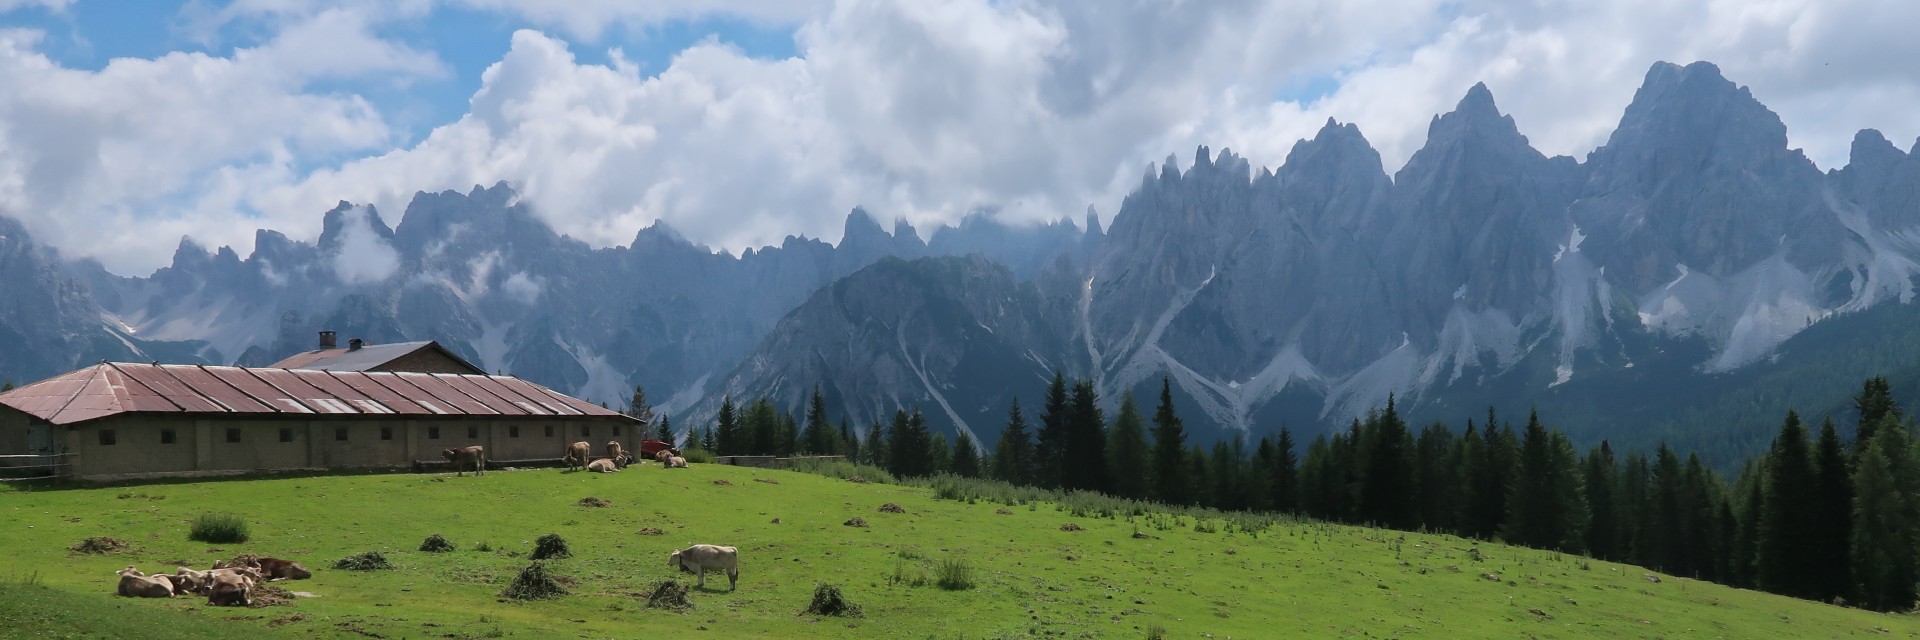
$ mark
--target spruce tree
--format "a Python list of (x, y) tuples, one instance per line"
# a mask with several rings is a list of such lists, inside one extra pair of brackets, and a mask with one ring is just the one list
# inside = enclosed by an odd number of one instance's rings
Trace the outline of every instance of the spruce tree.
[(1758, 584), (1764, 590), (1806, 599), (1815, 595), (1814, 582), (1818, 567), (1813, 564), (1821, 523), (1815, 520), (1820, 514), (1815, 488), (1817, 480), (1806, 432), (1797, 413), (1790, 410), (1769, 451), (1757, 558)]
[(1111, 436), (1108, 440), (1107, 468), (1114, 471), (1112, 486), (1112, 493), (1120, 497), (1141, 500), (1148, 498), (1151, 484), (1148, 447), (1146, 443), (1142, 416), (1138, 412), (1132, 392), (1125, 392), (1117, 416), (1114, 421)]
[(1853, 406), (1858, 417), (1855, 439), (1856, 452), (1864, 447), (1873, 437), (1877, 428), (1890, 416), (1896, 423), (1902, 416), (1897, 404), (1892, 397), (1890, 384), (1886, 378), (1877, 376), (1864, 381), (1861, 393), (1853, 398)]
[(636, 384), (632, 393), (626, 414), (645, 423), (652, 425), (654, 414), (651, 404), (647, 400), (645, 392), (641, 385)]
[(1209, 482), (1212, 478), (1208, 457), (1205, 451), (1197, 445), (1185, 452), (1186, 464), (1192, 469), (1190, 478), (1192, 495), (1190, 504), (1207, 507), (1213, 507), (1217, 504), (1208, 486)]
[(1063, 374), (1057, 372), (1048, 389), (1041, 419), (1041, 426), (1036, 437), (1035, 484), (1048, 488), (1061, 488), (1066, 475), (1067, 455), (1069, 446), (1071, 411), (1066, 383)]
[(1911, 446), (1900, 427), (1877, 430), (1860, 455), (1854, 474), (1853, 491), (1854, 496), (1850, 569), (1855, 587), (1853, 601), (1860, 606), (1877, 611), (1905, 611), (1916, 603), (1915, 581), (1920, 581), (1920, 564), (1916, 558), (1916, 497)]
[(1720, 518), (1723, 489), (1715, 475), (1704, 466), (1697, 453), (1689, 453), (1684, 474), (1685, 481), (1682, 493), (1682, 527), (1679, 531), (1687, 562), (1682, 572), (1702, 580), (1715, 581), (1720, 579), (1720, 571), (1726, 564), (1721, 544), (1723, 523)]
[(908, 474), (909, 469), (918, 470), (918, 458), (924, 455), (926, 447), (913, 433), (910, 416), (904, 409), (897, 409), (889, 429), (887, 467), (888, 471), (896, 477), (905, 477), (918, 474)]
[(1310, 442), (1300, 464), (1298, 488), (1297, 508), (1299, 512), (1325, 520), (1333, 520), (1332, 509), (1331, 488), (1327, 480), (1330, 475), (1331, 448), (1328, 436), (1320, 435)]
[(1223, 510), (1236, 510), (1244, 508), (1242, 501), (1240, 470), (1243, 464), (1227, 441), (1222, 440), (1215, 443), (1211, 454), (1208, 458), (1209, 483), (1212, 500), (1208, 503), (1215, 508)]
[(1726, 576), (1729, 585), (1748, 589), (1754, 585), (1755, 573), (1754, 563), (1757, 557), (1759, 524), (1764, 502), (1764, 474), (1758, 461), (1752, 461), (1746, 466), (1735, 485), (1735, 494), (1741, 497), (1735, 506), (1733, 527), (1735, 531), (1728, 557)]
[(1106, 427), (1103, 412), (1098, 403), (1098, 395), (1091, 380), (1079, 380), (1073, 386), (1068, 421), (1068, 433), (1062, 468), (1066, 474), (1062, 479), (1062, 487), (1073, 490), (1104, 492), (1110, 490), (1107, 464)]
[[(880, 421), (876, 420), (870, 426), (867, 437), (863, 443), (862, 447), (866, 455), (864, 462), (869, 465), (883, 469), (891, 469), (891, 464), (889, 458), (892, 448), (884, 426)], [(901, 412), (896, 411), (896, 419), (901, 418)]]
[(1619, 562), (1624, 559), (1621, 549), (1621, 537), (1618, 524), (1618, 508), (1613, 498), (1617, 480), (1616, 463), (1609, 443), (1603, 439), (1600, 445), (1591, 450), (1582, 464), (1582, 483), (1585, 489), (1588, 509), (1588, 525), (1585, 537), (1586, 548), (1592, 557)]
[(664, 442), (671, 444), (676, 444), (676, 437), (672, 427), (670, 417), (666, 414), (659, 414), (657, 418), (657, 425), (652, 438)]
[(1269, 505), (1272, 510), (1284, 513), (1295, 513), (1299, 511), (1300, 474), (1293, 439), (1288, 429), (1283, 426), (1275, 444), (1275, 458), (1269, 477)]
[(951, 473), (961, 477), (974, 478), (979, 477), (981, 473), (981, 467), (978, 449), (974, 441), (967, 432), (963, 431), (957, 435), (953, 451), (952, 461), (949, 465)]
[(853, 462), (861, 460), (861, 450), (859, 438), (855, 434), (847, 417), (843, 416), (839, 426), (840, 433), (839, 440), (841, 444), (840, 454), (845, 456), (846, 460)]
[(1557, 452), (1561, 443), (1538, 421), (1537, 411), (1531, 413), (1521, 441), (1518, 474), (1510, 486), (1507, 515), (1502, 530), (1505, 539), (1516, 544), (1545, 549), (1574, 549), (1583, 530), (1570, 527), (1574, 512), (1585, 509), (1584, 505), (1573, 504), (1568, 500), (1578, 500), (1577, 487), (1571, 493), (1568, 488), (1573, 482), (1573, 463), (1562, 458), (1571, 458), (1570, 453), (1563, 455)]
[(1190, 468), (1184, 427), (1174, 408), (1170, 388), (1170, 379), (1163, 377), (1163, 385), (1153, 421), (1153, 461), (1154, 495), (1159, 501), (1173, 505), (1187, 505), (1195, 502), (1190, 479)]
[(1818, 569), (1814, 586), (1814, 597), (1822, 602), (1849, 595), (1851, 582), (1849, 572), (1849, 545), (1851, 541), (1852, 503), (1852, 470), (1849, 457), (1833, 420), (1829, 418), (1823, 422), (1814, 453), (1817, 481), (1814, 491), (1818, 526), (1814, 530), (1816, 541), (1809, 553), (1815, 557), (1812, 564)]
[(1033, 444), (1017, 398), (1011, 401), (1007, 426), (1002, 431), (994, 450), (993, 473), (996, 478), (1015, 485), (1033, 485)]
[(799, 445), (801, 452), (813, 455), (832, 455), (838, 452), (834, 440), (835, 429), (828, 417), (821, 388), (817, 384), (812, 392)]
[(1416, 496), (1414, 459), (1409, 431), (1397, 412), (1394, 396), (1390, 394), (1385, 409), (1367, 423), (1369, 433), (1360, 508), (1363, 520), (1394, 529), (1411, 529), (1417, 525)]
[(1454, 531), (1459, 486), (1452, 459), (1455, 446), (1453, 433), (1442, 423), (1436, 422), (1424, 428), (1415, 444), (1414, 463), (1415, 486), (1418, 494), (1415, 502), (1419, 513), (1419, 523), (1422, 527), (1444, 531)]
[(748, 439), (742, 431), (740, 421), (734, 404), (729, 396), (723, 396), (723, 402), (718, 414), (716, 440), (714, 453), (718, 455), (742, 455)]
[(1683, 516), (1685, 508), (1684, 492), (1685, 488), (1684, 468), (1677, 455), (1666, 443), (1662, 442), (1656, 451), (1649, 486), (1648, 507), (1651, 511), (1642, 529), (1649, 559), (1645, 564), (1654, 569), (1682, 575), (1690, 573), (1682, 531), (1686, 524)]
[(953, 457), (953, 451), (944, 433), (929, 433), (927, 452), (928, 469), (929, 475), (951, 472), (951, 464)]
[(703, 430), (700, 448), (710, 452), (719, 452), (719, 446), (715, 428), (709, 427)]

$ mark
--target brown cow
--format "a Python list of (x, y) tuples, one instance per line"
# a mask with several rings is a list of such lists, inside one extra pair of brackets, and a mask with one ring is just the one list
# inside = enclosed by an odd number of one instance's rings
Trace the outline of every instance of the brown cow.
[(215, 606), (229, 606), (234, 605), (247, 606), (251, 604), (249, 595), (255, 581), (252, 576), (258, 575), (246, 570), (238, 570), (245, 572), (223, 573), (216, 573), (208, 593), (208, 604)]
[(615, 466), (623, 468), (633, 461), (633, 457), (624, 450), (621, 444), (617, 441), (608, 441), (605, 446), (607, 455), (607, 459), (612, 461)]
[(685, 458), (677, 456), (672, 456), (667, 459), (665, 463), (668, 468), (687, 468), (688, 464)]
[(312, 572), (299, 562), (275, 558), (257, 558), (254, 567), (265, 580), (276, 580), (287, 579), (298, 580), (311, 578)]
[(115, 573), (120, 577), (117, 590), (117, 595), (129, 597), (162, 598), (172, 598), (175, 594), (175, 583), (169, 578), (162, 576), (146, 576), (131, 565)]
[(570, 444), (562, 460), (568, 470), (575, 470), (584, 467), (588, 463), (591, 449), (589, 443), (583, 441)]
[(453, 464), (456, 469), (456, 476), (462, 475), (469, 464), (473, 466), (477, 475), (484, 475), (485, 454), (484, 447), (477, 445), (443, 450), (443, 457)]

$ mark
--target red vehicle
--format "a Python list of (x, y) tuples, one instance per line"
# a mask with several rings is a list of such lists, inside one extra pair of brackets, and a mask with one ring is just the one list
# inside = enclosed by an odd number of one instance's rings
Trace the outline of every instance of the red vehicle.
[(680, 455), (680, 451), (668, 442), (649, 439), (641, 442), (640, 447), (640, 458), (647, 460), (656, 460), (656, 454), (661, 451), (667, 451), (671, 455), (676, 456)]

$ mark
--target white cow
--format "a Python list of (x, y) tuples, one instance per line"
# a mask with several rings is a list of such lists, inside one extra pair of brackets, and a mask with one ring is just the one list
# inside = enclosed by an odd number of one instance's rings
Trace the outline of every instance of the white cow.
[(738, 575), (737, 560), (737, 551), (736, 547), (702, 544), (696, 544), (684, 549), (670, 554), (668, 565), (684, 572), (697, 573), (698, 579), (696, 587), (704, 588), (704, 574), (706, 570), (724, 570), (729, 579), (729, 592), (736, 588)]
[(115, 573), (120, 577), (117, 590), (118, 595), (127, 597), (172, 598), (175, 594), (173, 581), (163, 576), (147, 576), (131, 565)]

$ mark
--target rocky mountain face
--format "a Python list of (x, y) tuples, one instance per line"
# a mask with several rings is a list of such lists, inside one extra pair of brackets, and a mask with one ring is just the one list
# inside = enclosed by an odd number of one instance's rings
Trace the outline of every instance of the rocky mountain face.
[[(1083, 222), (1012, 228), (983, 211), (923, 238), (903, 221), (889, 231), (862, 209), (851, 213), (838, 246), (801, 237), (734, 256), (693, 244), (662, 223), (640, 231), (629, 245), (599, 250), (551, 231), (506, 185), (417, 196), (393, 227), (373, 208), (344, 203), (325, 214), (323, 234), (311, 245), (263, 229), (250, 256), (182, 241), (172, 265), (144, 278), (119, 278), (88, 264), (64, 265), (11, 226), (0, 226), (0, 331), (27, 336), (28, 347), (0, 346), (0, 364), (24, 379), (124, 349), (261, 365), (307, 347), (321, 327), (377, 342), (435, 338), (478, 364), (618, 406), (637, 382), (682, 425), (707, 424), (722, 397), (770, 397), (796, 413), (817, 384), (837, 415), (865, 424), (903, 406), (920, 406), (936, 425), (991, 442), (1014, 395), (1033, 403), (1052, 370), (1095, 380), (1109, 403), (1129, 391), (1149, 397), (1168, 376), (1190, 425), (1215, 435), (1334, 426), (1397, 393), (1415, 419), (1477, 416), (1487, 405), (1594, 413), (1619, 396), (1666, 398), (1736, 380), (1832, 368), (1813, 353), (1839, 336), (1784, 345), (1809, 327), (1843, 321), (1892, 327), (1882, 310), (1911, 301), (1920, 264), (1920, 159), (1870, 130), (1860, 132), (1847, 167), (1823, 172), (1789, 144), (1781, 120), (1709, 63), (1653, 66), (1608, 142), (1582, 159), (1543, 156), (1482, 86), (1470, 87), (1453, 111), (1433, 118), (1425, 145), (1391, 176), (1358, 127), (1332, 121), (1271, 169), (1201, 146), (1183, 171), (1176, 157), (1148, 170), (1105, 228), (1091, 209)], [(1573, 429), (1597, 439), (1620, 425)], [(1779, 358), (1823, 363), (1793, 368)]]

